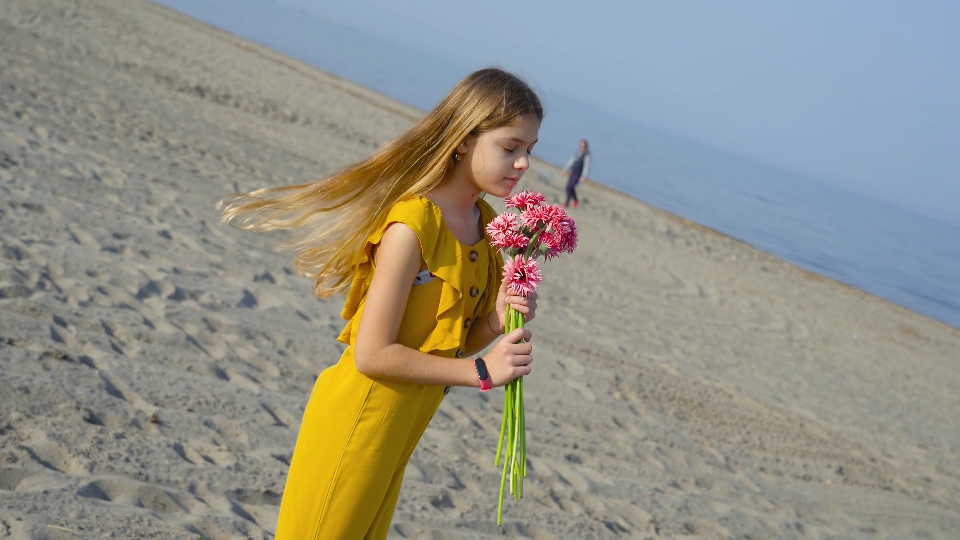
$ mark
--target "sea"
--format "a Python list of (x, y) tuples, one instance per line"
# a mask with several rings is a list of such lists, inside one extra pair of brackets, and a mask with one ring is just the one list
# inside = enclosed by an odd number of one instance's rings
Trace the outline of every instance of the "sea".
[[(592, 156), (590, 178), (662, 209), (714, 229), (781, 258), (797, 266), (847, 284), (960, 329), (960, 227), (801, 175), (639, 123), (616, 114), (614, 103), (601, 110), (540, 88), (547, 112), (534, 155), (550, 163), (562, 165), (574, 151), (580, 138), (589, 138)], [(433, 107), (458, 80), (478, 66), (463, 66), (267, 0), (158, 0), (160, 4), (426, 111)]]

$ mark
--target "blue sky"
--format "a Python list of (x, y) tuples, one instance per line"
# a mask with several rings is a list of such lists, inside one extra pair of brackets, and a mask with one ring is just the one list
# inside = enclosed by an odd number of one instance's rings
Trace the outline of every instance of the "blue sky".
[(358, 0), (335, 2), (312, 0), (276, 0), (281, 4), (420, 50), (471, 68), (497, 64), (525, 75), (543, 89), (616, 114), (940, 218), (960, 224), (960, 72), (960, 31), (960, 2), (835, 1), (777, 2), (746, 1), (594, 2), (515, 2), (496, 0), (481, 2)]

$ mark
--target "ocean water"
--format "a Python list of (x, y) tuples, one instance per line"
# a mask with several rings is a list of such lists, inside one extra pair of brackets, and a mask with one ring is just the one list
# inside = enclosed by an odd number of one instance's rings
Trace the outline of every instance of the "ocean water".
[[(540, 89), (547, 109), (535, 155), (561, 166), (584, 137), (590, 139), (593, 162), (590, 178), (651, 204), (722, 232), (811, 271), (845, 283), (960, 329), (960, 227), (949, 224), (796, 174), (649, 127)], [(479, 66), (461, 66), (280, 5), (270, 0), (159, 0), (161, 4), (424, 110), (431, 108), (463, 76)]]

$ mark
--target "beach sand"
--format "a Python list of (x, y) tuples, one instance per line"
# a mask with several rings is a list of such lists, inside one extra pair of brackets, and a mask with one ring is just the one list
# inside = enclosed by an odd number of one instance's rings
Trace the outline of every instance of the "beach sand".
[[(274, 250), (279, 237), (219, 228), (215, 202), (228, 192), (308, 181), (357, 160), (412, 124), (422, 113), (344, 80), (142, 0), (4, 0), (0, 13), (0, 538), (272, 538), (284, 480), (305, 403), (318, 372), (339, 359), (342, 298), (314, 300), (311, 281), (289, 272), (291, 254)], [(960, 331), (804, 270), (598, 185), (583, 187), (584, 204), (573, 213), (582, 235), (578, 252), (547, 265), (537, 320), (533, 322), (536, 364), (525, 390), (530, 463), (523, 501), (505, 503), (503, 528), (495, 525), (499, 470), (493, 467), (503, 393), (454, 389), (444, 402), (408, 466), (391, 538), (493, 538), (957, 538), (960, 534)], [(564, 182), (556, 168), (537, 162), (521, 183), (559, 202)]]

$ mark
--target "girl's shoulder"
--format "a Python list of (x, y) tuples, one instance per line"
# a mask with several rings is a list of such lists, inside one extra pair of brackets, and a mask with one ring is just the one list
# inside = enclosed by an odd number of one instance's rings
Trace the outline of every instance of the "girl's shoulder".
[(414, 231), (421, 240), (421, 245), (425, 238), (435, 237), (440, 233), (442, 225), (442, 215), (439, 209), (428, 199), (422, 195), (401, 200), (394, 204), (389, 210), (376, 236), (382, 235), (383, 231), (393, 223), (402, 223)]
[[(381, 232), (392, 223), (400, 222), (405, 224), (420, 236), (437, 236), (447, 232), (441, 209), (426, 197), (422, 196), (416, 196), (399, 201), (389, 210), (381, 228)], [(496, 212), (484, 199), (478, 199), (477, 204), (484, 227), (497, 216)]]
[[(486, 260), (487, 282), (493, 284), (492, 293), (485, 289), (479, 303), (486, 310), (492, 309), (491, 301), (495, 301), (498, 278), (502, 272), (503, 262), (500, 253), (489, 246), (488, 242), (481, 240), (475, 248), (461, 245), (446, 225), (439, 208), (424, 196), (406, 198), (396, 203), (388, 210), (385, 217), (368, 238), (363, 249), (352, 266), (353, 278), (342, 313), (343, 318), (349, 320), (356, 314), (360, 303), (368, 290), (373, 271), (372, 248), (380, 242), (387, 227), (394, 223), (403, 223), (416, 233), (420, 244), (422, 257), (429, 270), (443, 281), (446, 292), (442, 295), (446, 303), (440, 306), (438, 313), (444, 313), (466, 294), (467, 289), (463, 284), (463, 265), (476, 262), (480, 253)], [(485, 227), (497, 215), (495, 210), (481, 198), (477, 203)], [(341, 341), (347, 343), (349, 339), (349, 326), (341, 336)]]
[(439, 224), (441, 217), (439, 210), (429, 199), (423, 196), (416, 196), (401, 200), (395, 203), (389, 210), (386, 217), (386, 224), (394, 222), (402, 222), (409, 225), (426, 225)]

